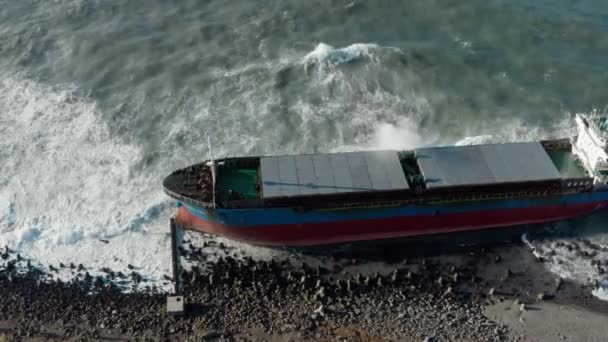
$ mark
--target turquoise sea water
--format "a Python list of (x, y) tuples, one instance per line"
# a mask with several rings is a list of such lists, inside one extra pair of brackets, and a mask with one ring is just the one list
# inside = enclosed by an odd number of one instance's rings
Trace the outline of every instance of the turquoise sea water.
[[(157, 251), (164, 250), (166, 222), (173, 209), (170, 202), (160, 191), (159, 183), (166, 172), (207, 157), (205, 131), (212, 135), (216, 156), (314, 152), (378, 148), (405, 148), (422, 145), (521, 140), (568, 136), (573, 126), (572, 114), (608, 106), (608, 2), (585, 0), (519, 0), (339, 1), (240, 1), (82, 0), (30, 1), (0, 0), (0, 245), (9, 244), (38, 259), (69, 262), (78, 258), (122, 267), (127, 259), (145, 262)], [(599, 232), (595, 239), (608, 245), (601, 227), (607, 218), (597, 216), (573, 223)], [(150, 278), (167, 270), (160, 260), (149, 267)], [(98, 239), (112, 241), (98, 246)]]

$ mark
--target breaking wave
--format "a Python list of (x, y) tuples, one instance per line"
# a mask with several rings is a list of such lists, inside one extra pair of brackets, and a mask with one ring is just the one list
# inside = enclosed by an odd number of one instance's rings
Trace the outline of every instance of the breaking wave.
[[(588, 285), (593, 287), (592, 294), (601, 300), (608, 300), (608, 275), (605, 271), (608, 267), (608, 248), (602, 244), (608, 237), (605, 230), (597, 216), (602, 214), (598, 214), (575, 220), (558, 222), (550, 226), (547, 226), (548, 230), (539, 236), (535, 237), (522, 236), (522, 240), (530, 249), (535, 256), (545, 259), (544, 265), (548, 270), (562, 278)], [(572, 231), (575, 224), (576, 228), (574, 234)]]
[(3, 166), (0, 176), (0, 246), (9, 245), (26, 257), (47, 264), (70, 263), (81, 264), (91, 268), (91, 275), (100, 267), (112, 267), (125, 270), (128, 264), (148, 264), (146, 277), (156, 283), (168, 269), (160, 262), (151, 265), (147, 255), (152, 252), (160, 260), (169, 255), (164, 245), (167, 238), (160, 233), (167, 228), (155, 222), (169, 202), (160, 191), (149, 185), (158, 183), (158, 176), (137, 170), (142, 154), (138, 146), (126, 143), (114, 138), (102, 120), (101, 112), (95, 103), (79, 95), (77, 88), (71, 85), (49, 86), (16, 77), (0, 79), (0, 133), (3, 138), (0, 143), (0, 162)]
[(361, 59), (368, 59), (376, 62), (378, 59), (376, 52), (381, 48), (375, 44), (357, 43), (341, 48), (336, 48), (324, 43), (319, 43), (314, 50), (304, 56), (303, 61), (306, 65), (319, 65), (328, 64), (337, 65), (352, 62)]

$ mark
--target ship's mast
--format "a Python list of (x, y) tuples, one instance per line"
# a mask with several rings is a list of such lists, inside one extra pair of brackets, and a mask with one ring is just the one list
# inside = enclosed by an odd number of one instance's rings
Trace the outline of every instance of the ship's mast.
[(208, 145), (209, 153), (209, 158), (211, 163), (212, 183), (212, 196), (213, 206), (215, 209), (216, 205), (216, 198), (215, 189), (216, 179), (215, 168), (215, 164), (211, 142), (209, 132), (207, 131), (206, 133)]

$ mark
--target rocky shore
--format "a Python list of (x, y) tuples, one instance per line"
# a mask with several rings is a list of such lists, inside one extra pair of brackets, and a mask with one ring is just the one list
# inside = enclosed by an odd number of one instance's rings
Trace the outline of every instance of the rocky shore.
[(379, 264), (375, 260), (293, 255), (283, 259), (257, 260), (248, 257), (236, 259), (230, 249), (218, 257), (204, 252), (205, 248), (219, 247), (211, 244), (198, 245), (186, 240), (181, 249), (182, 257), (191, 267), (181, 272), (182, 292), (188, 305), (185, 317), (172, 317), (166, 314), (166, 295), (152, 291), (129, 293), (121, 292), (115, 283), (139, 282), (137, 271), (127, 274), (106, 270), (106, 277), (89, 277), (85, 266), (61, 265), (56, 267), (74, 268), (78, 276), (70, 283), (43, 281), (39, 271), (16, 266), (27, 262), (15, 253), (5, 249), (0, 267), (0, 338), (7, 340), (115, 340), (147, 338), (151, 340), (255, 340), (376, 341), (490, 341), (527, 339), (525, 330), (515, 328), (507, 321), (497, 318), (497, 310), (489, 317), (485, 311), (488, 306), (503, 303), (502, 311), (523, 320), (523, 315), (545, 301), (578, 306), (602, 314), (608, 313), (608, 305), (592, 297), (578, 285), (560, 279), (544, 270), (542, 262), (522, 246), (507, 246), (426, 257), (405, 258)]

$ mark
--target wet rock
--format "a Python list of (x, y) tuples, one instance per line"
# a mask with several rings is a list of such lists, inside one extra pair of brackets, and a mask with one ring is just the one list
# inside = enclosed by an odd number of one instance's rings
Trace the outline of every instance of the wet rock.
[(546, 261), (545, 257), (541, 256), (543, 255), (537, 254), (539, 255), (535, 255), (535, 258), (537, 262), (544, 263)]
[(131, 278), (134, 283), (137, 284), (141, 282), (142, 281), (142, 277), (137, 272), (133, 271), (131, 274)]
[(213, 331), (209, 331), (203, 334), (201, 337), (204, 341), (209, 341), (216, 340), (220, 338), (221, 338), (222, 334), (219, 332), (212, 330)]
[(325, 298), (326, 295), (325, 288), (321, 286), (317, 292), (315, 293), (314, 297), (317, 301), (318, 300)]
[(295, 279), (291, 271), (290, 270), (287, 274), (286, 280), (288, 283), (292, 283), (295, 282)]
[(443, 287), (444, 281), (443, 277), (441, 276), (440, 275), (437, 279), (436, 283), (437, 283), (439, 287)]
[(95, 287), (99, 288), (103, 287), (104, 283), (104, 281), (102, 277), (101, 276), (97, 276), (95, 279), (94, 284)]
[(555, 281), (555, 285), (556, 291), (561, 289), (561, 288), (563, 284), (563, 279), (561, 277), (557, 277)]
[(313, 311), (313, 313), (317, 314), (323, 317), (325, 317), (325, 309), (324, 305), (320, 305), (318, 308)]
[(398, 270), (396, 269), (392, 272), (391, 277), (391, 282), (394, 284), (398, 282)]

